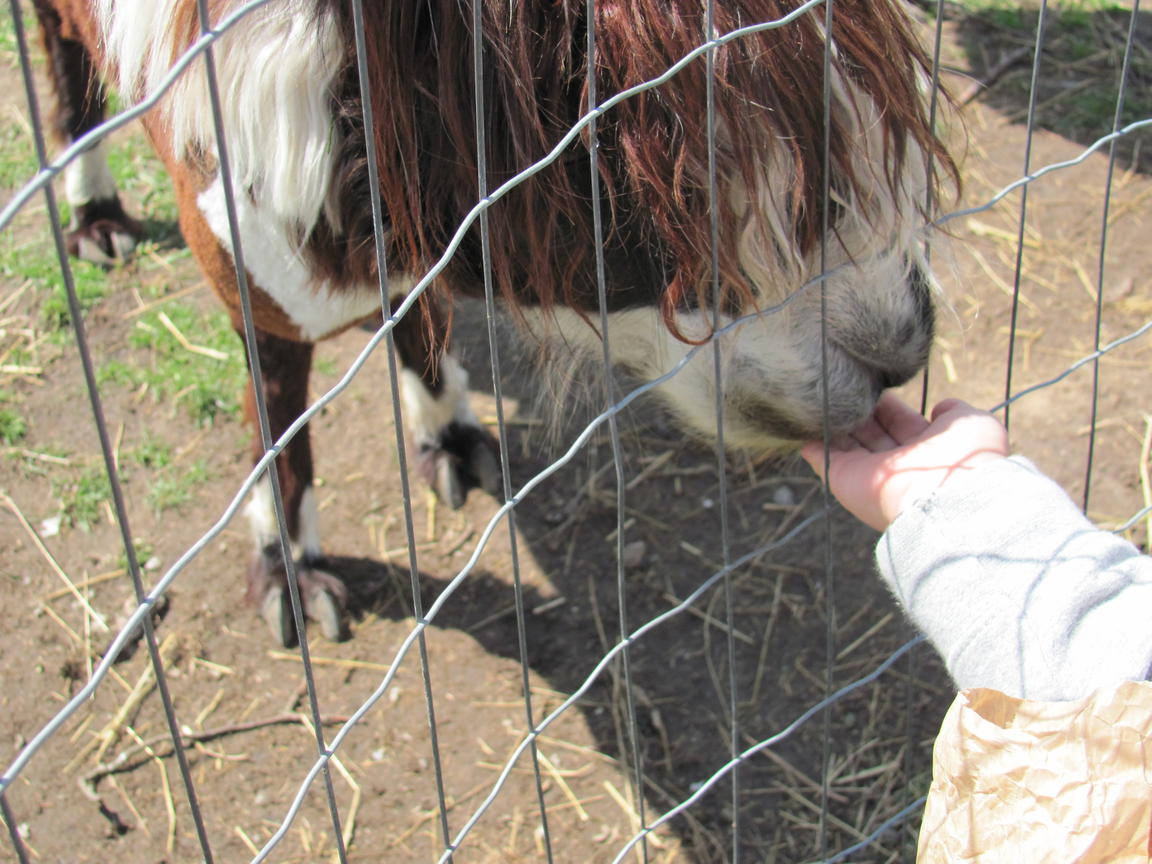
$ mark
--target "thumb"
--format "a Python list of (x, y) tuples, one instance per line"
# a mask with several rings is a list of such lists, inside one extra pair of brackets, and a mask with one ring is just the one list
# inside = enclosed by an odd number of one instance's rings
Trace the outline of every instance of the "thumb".
[(823, 442), (817, 441), (810, 441), (802, 446), (800, 453), (801, 456), (822, 480), (824, 477), (824, 469), (825, 465), (824, 454), (825, 447)]

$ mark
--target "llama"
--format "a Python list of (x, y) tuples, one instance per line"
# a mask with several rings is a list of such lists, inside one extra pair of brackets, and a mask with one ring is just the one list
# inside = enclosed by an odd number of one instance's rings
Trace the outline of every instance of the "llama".
[[(576, 139), (565, 156), (506, 195), (490, 209), (490, 274), (499, 295), (528, 332), (577, 353), (597, 352), (606, 334), (616, 362), (648, 381), (666, 373), (721, 323), (724, 438), (733, 446), (765, 451), (856, 425), (868, 416), (880, 392), (913, 376), (927, 360), (933, 332), (933, 303), (922, 229), (954, 166), (930, 124), (923, 87), (928, 65), (899, 0), (837, 0), (834, 13), (827, 129), (825, 121), (825, 11), (819, 6), (781, 27), (730, 40), (714, 51), (714, 158), (718, 196), (710, 196), (706, 65), (696, 61), (659, 87), (617, 105), (597, 120), (598, 192), (593, 193), (587, 134)], [(378, 156), (389, 292), (394, 307), (443, 251), (447, 240), (477, 200), (478, 164), (473, 98), (471, 13), (455, 0), (365, 0), (363, 14), (374, 128), (365, 129), (351, 8), (336, 0), (275, 0), (251, 11), (214, 46), (241, 248), (250, 282), (258, 353), (274, 439), (304, 410), (313, 343), (382, 316), (366, 153), (370, 134)], [(583, 0), (485, 0), (481, 14), (488, 188), (494, 188), (548, 152), (587, 110), (590, 84), (605, 97), (657, 76), (703, 41), (705, 6), (670, 0), (602, 0), (589, 21)], [(449, 349), (450, 295), (482, 295), (485, 271), (479, 234), (474, 230), (394, 332), (401, 370), (401, 397), (416, 470), (454, 508), (474, 486), (497, 491), (498, 449), (467, 403), (467, 376)], [(55, 83), (58, 133), (68, 142), (100, 124), (105, 111), (101, 75), (131, 101), (148, 96), (201, 32), (195, 0), (35, 0)], [(174, 179), (183, 235), (213, 288), (242, 329), (233, 247), (205, 68), (197, 62), (180, 77), (143, 125)], [(305, 427), (276, 462), (305, 612), (329, 638), (341, 638), (345, 586), (321, 567), (310, 441)], [(142, 229), (123, 209), (99, 147), (68, 165), (65, 190), (76, 216), (67, 236), (72, 253), (109, 263), (130, 254)], [(258, 487), (247, 510), (257, 542), (247, 589), (281, 643), (295, 640), (269, 483)], [(660, 393), (685, 428), (703, 436), (716, 433), (714, 375), (710, 359), (698, 355)], [(799, 0), (715, 0), (715, 32), (780, 18), (799, 7)], [(592, 194), (601, 202), (608, 333), (600, 333)], [(209, 0), (216, 21), (239, 8), (240, 0)], [(595, 80), (588, 81), (587, 29), (595, 25)], [(713, 290), (713, 217), (717, 224), (718, 293)], [(824, 272), (823, 290), (799, 290)], [(790, 297), (774, 314), (753, 315)]]

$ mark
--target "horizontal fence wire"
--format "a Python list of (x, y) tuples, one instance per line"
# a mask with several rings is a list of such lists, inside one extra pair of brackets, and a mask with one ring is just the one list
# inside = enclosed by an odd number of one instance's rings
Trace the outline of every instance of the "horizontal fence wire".
[[(121, 650), (141, 627), (149, 629), (156, 604), (190, 562), (228, 526), (245, 499), (264, 474), (275, 475), (273, 460), (307, 423), (344, 392), (383, 341), (388, 346), (392, 330), (447, 265), (470, 229), (485, 225), (488, 209), (517, 186), (556, 161), (585, 130), (594, 138), (596, 121), (615, 105), (662, 84), (689, 65), (731, 41), (764, 30), (787, 25), (825, 1), (811, 0), (776, 21), (759, 23), (706, 40), (661, 75), (595, 104), (545, 157), (489, 193), (481, 185), (478, 202), (458, 228), (444, 254), (395, 309), (388, 308), (386, 290), (382, 288), (384, 322), (334, 386), (317, 399), (276, 441), (266, 441), (265, 451), (213, 526), (191, 545), (139, 601), (88, 680), (21, 750), (0, 778), (0, 798), (10, 833), (15, 830), (5, 793), (41, 749), (102, 685)], [(781, 302), (717, 328), (709, 339), (689, 350), (671, 371), (616, 398), (580, 432), (562, 455), (512, 493), (507, 464), (503, 463), (504, 502), (487, 523), (465, 564), (421, 614), (396, 652), (378, 685), (327, 743), (322, 737), (317, 706), (313, 712), (320, 752), (303, 779), (279, 826), (252, 861), (266, 860), (294, 822), (315, 779), (323, 773), (352, 730), (378, 704), (391, 685), (400, 665), (453, 595), (471, 575), (497, 528), (545, 481), (573, 461), (593, 436), (605, 426), (612, 430), (614, 459), (620, 472), (616, 422), (618, 415), (644, 396), (678, 375), (702, 351), (715, 351), (719, 338), (760, 317), (779, 313), (841, 270), (833, 267), (805, 284)], [(602, 656), (585, 679), (558, 707), (536, 722), (529, 706), (527, 710), (528, 730), (507, 760), (484, 800), (452, 835), (445, 829), (444, 862), (459, 847), (502, 791), (520, 757), (534, 748), (540, 735), (579, 700), (608, 669), (644, 636), (690, 609), (736, 571), (800, 536), (826, 515), (826, 509), (808, 517), (781, 538), (730, 561), (726, 542), (724, 563), (681, 602), (639, 626), (630, 628), (622, 617), (619, 642)], [(156, 93), (84, 136), (53, 161), (45, 161), (36, 176), (19, 191), (0, 213), (0, 228), (8, 227), (19, 211), (89, 147), (156, 105), (177, 78), (244, 16), (267, 4), (270, 0), (254, 0), (211, 27), (178, 59)], [(805, 723), (881, 676), (921, 639), (906, 644), (865, 675), (855, 679), (804, 711), (778, 733), (740, 751), (703, 781), (691, 795), (652, 820), (642, 819), (642, 829), (620, 848), (614, 860), (621, 861), (657, 829), (693, 806), (749, 758), (789, 737)], [(949, 212), (924, 227), (928, 229), (992, 209), (1011, 194), (1056, 172), (1082, 164), (1093, 152), (1152, 125), (1152, 118), (1132, 122), (1096, 140), (1075, 158), (1031, 170), (978, 206)], [(1147, 335), (1151, 321), (1068, 365), (1061, 373), (1010, 394), (991, 410), (999, 410), (1031, 394), (1055, 386), (1089, 364)], [(914, 816), (924, 799), (916, 800), (882, 823), (866, 841), (824, 859), (829, 862), (846, 860), (899, 822)], [(1126, 530), (1150, 512), (1146, 507), (1117, 530)], [(494, 355), (493, 372), (499, 388), (499, 362)], [(179, 754), (184, 748), (174, 730), (174, 747)], [(617, 532), (619, 555), (624, 531)], [(415, 546), (409, 526), (408, 544)]]

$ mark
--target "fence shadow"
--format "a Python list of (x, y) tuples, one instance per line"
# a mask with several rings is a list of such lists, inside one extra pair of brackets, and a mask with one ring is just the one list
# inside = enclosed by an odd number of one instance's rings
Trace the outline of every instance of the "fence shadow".
[[(770, 545), (815, 513), (818, 517), (796, 536), (732, 573), (730, 616), (722, 584), (706, 593), (686, 612), (649, 631), (628, 650), (629, 699), (619, 662), (606, 671), (577, 704), (601, 751), (631, 766), (637, 753), (646, 777), (649, 819), (682, 801), (732, 755), (730, 689), (736, 687), (737, 752), (779, 731), (825, 696), (829, 664), (833, 689), (869, 673), (912, 635), (872, 571), (873, 532), (839, 512), (826, 524), (818, 484), (796, 461), (751, 466), (735, 458), (729, 462), (729, 558)], [(851, 782), (833, 794), (833, 818), (848, 827), (830, 835), (833, 851), (923, 793), (932, 734), (951, 696), (941, 670), (924, 652), (919, 661), (923, 675), (906, 667), (844, 700), (765, 756), (755, 757), (739, 769), (738, 828), (742, 852), (758, 858), (784, 853), (789, 860), (807, 860), (815, 852), (823, 758), (838, 760), (840, 775)], [(595, 665), (619, 640), (621, 617), (617, 572), (617, 496), (611, 449), (602, 439), (591, 454), (547, 479), (515, 512), (523, 556), (544, 574), (550, 592), (526, 587), (525, 607), (547, 611), (525, 616), (529, 666), (558, 692), (574, 693)], [(632, 632), (685, 599), (723, 565), (715, 456), (710, 449), (667, 430), (645, 417), (624, 417), (625, 500), (624, 573), (625, 629)], [(434, 626), (466, 631), (493, 655), (520, 661), (515, 615), (492, 615), (510, 604), (509, 583), (477, 569), (439, 613)], [(399, 618), (412, 614), (407, 601), (396, 603), (397, 584), (407, 586), (408, 576), (370, 558), (331, 558), (325, 563), (349, 583), (352, 613)], [(673, 826), (696, 861), (726, 861), (734, 822), (732, 780), (723, 781)], [(477, 390), (490, 389), (482, 311), (467, 307), (457, 313), (457, 332)], [(516, 488), (550, 465), (556, 453), (520, 425), (508, 427)], [(507, 395), (529, 405), (539, 385), (531, 374), (503, 375)], [(421, 573), (424, 608), (440, 594), (452, 573)], [(850, 778), (877, 765), (888, 766), (866, 782)], [(729, 671), (729, 621), (737, 664)], [(805, 829), (788, 836), (790, 821), (799, 818)]]

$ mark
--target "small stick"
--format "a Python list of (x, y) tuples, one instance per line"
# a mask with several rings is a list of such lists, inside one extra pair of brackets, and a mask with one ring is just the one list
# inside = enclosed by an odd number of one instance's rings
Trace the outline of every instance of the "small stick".
[[(38, 608), (42, 609), (46, 615), (54, 621), (78, 646), (82, 648), (84, 644), (82, 638), (49, 606), (42, 604)], [(131, 689), (121, 674), (114, 669), (109, 670), (109, 676), (116, 680), (126, 691)]]
[(123, 319), (127, 320), (138, 317), (152, 309), (202, 289), (205, 283), (202, 282), (186, 287), (160, 298), (141, 305), (130, 311), (121, 315)]
[[(775, 787), (800, 804), (815, 813), (823, 813), (822, 808), (793, 788), (777, 783)], [(847, 833), (859, 842), (867, 839), (867, 835), (861, 833), (858, 829), (841, 819), (830, 813), (825, 813), (829, 822)]]
[(772, 605), (761, 640), (759, 656), (750, 700), (753, 705), (759, 704), (759, 697), (766, 670), (769, 643), (776, 624), (781, 603), (784, 579), (782, 575), (778, 575), (775, 582)]
[(542, 744), (546, 743), (550, 746), (557, 747), (575, 752), (598, 759), (613, 765), (619, 764), (617, 759), (585, 745), (581, 745), (560, 739), (544, 735), (540, 735), (537, 740)]
[(258, 846), (249, 838), (239, 824), (235, 825), (233, 830), (242, 843), (244, 843), (254, 857), (259, 855), (260, 850)]
[[(725, 633), (729, 630), (728, 625), (708, 613), (693, 606), (688, 606), (686, 611)], [(733, 628), (732, 635), (737, 639), (750, 645), (755, 645), (754, 639), (741, 631)], [(664, 592), (663, 597), (669, 602), (679, 606), (683, 601), (670, 592)]]
[(9, 447), (4, 449), (5, 455), (18, 455), (26, 458), (58, 465), (69, 466), (73, 464), (72, 460), (65, 457), (60, 457), (23, 448), (17, 447)]
[(839, 652), (836, 656), (836, 661), (840, 661), (844, 659), (887, 625), (894, 618), (894, 613), (890, 612), (878, 621), (863, 634), (858, 638)]
[(190, 342), (184, 334), (178, 329), (164, 311), (157, 313), (157, 318), (182, 347), (191, 352), (217, 360), (224, 361), (230, 360), (230, 355), (215, 349), (196, 345)]
[(143, 748), (146, 753), (155, 761), (159, 770), (165, 799), (165, 807), (168, 818), (168, 825), (166, 849), (169, 854), (173, 853), (175, 845), (176, 833), (176, 815), (175, 804), (165, 763), (130, 725), (126, 730)]
[(644, 469), (627, 483), (625, 487), (625, 491), (631, 491), (650, 476), (661, 469), (674, 455), (674, 451), (668, 450), (654, 458)]
[[(338, 756), (334, 753), (330, 756), (330, 761), (352, 789), (352, 798), (344, 825), (342, 835), (344, 849), (350, 848), (354, 839), (356, 819), (361, 801), (361, 787), (347, 770)], [(307, 730), (311, 736), (316, 737), (315, 727), (309, 717), (303, 714), (297, 714), (298, 720)]]
[[(398, 846), (414, 834), (425, 824), (438, 816), (439, 810), (435, 808), (424, 812), (416, 822), (398, 836), (390, 843), (390, 847)], [(489, 786), (488, 781), (483, 781), (465, 793), (462, 797), (446, 801), (446, 810), (451, 811), (457, 806), (467, 801)]]
[[(133, 689), (125, 699), (114, 717), (97, 735), (91, 744), (96, 748), (95, 760), (100, 760), (111, 746), (115, 744), (123, 730), (128, 728), (129, 718), (151, 691), (155, 681), (153, 666), (149, 663), (142, 670)], [(177, 637), (174, 632), (169, 632), (159, 647), (160, 662), (164, 664), (174, 645)], [(79, 761), (91, 747), (85, 749), (72, 762)]]
[[(343, 668), (363, 669), (386, 672), (390, 667), (385, 664), (376, 663), (351, 659), (322, 657), (313, 655), (309, 658), (312, 665), (325, 665)], [(297, 662), (302, 662), (299, 654), (288, 652), (269, 650), (266, 656), (276, 660), (285, 660)]]
[(224, 690), (217, 690), (210, 702), (199, 712), (194, 721), (194, 726), (202, 729), (204, 720), (214, 712), (224, 697)]
[(150, 838), (151, 833), (145, 818), (139, 811), (132, 800), (124, 789), (114, 777), (109, 777), (109, 783), (117, 792), (136, 820), (139, 825)]
[[(797, 768), (790, 762), (769, 747), (758, 751), (758, 755), (763, 756), (774, 762), (790, 776), (815, 792), (822, 792), (823, 788), (821, 784)], [(851, 799), (829, 788), (828, 793), (829, 799), (841, 804), (849, 804)], [(750, 746), (759, 742), (753, 736), (743, 733), (743, 737)]]
[(977, 98), (982, 91), (989, 89), (996, 84), (1003, 75), (1019, 62), (1029, 56), (1032, 49), (1032, 45), (1023, 45), (1003, 57), (1000, 62), (988, 70), (983, 80), (973, 81), (965, 91), (957, 96), (958, 105), (966, 106)]
[(587, 822), (590, 817), (580, 804), (579, 800), (565, 779), (561, 772), (557, 770), (555, 766), (542, 750), (538, 749), (537, 753), (544, 768), (557, 784), (568, 801), (575, 807), (579, 821)]
[(630, 801), (626, 799), (612, 783), (608, 780), (603, 780), (602, 785), (609, 795), (625, 814), (628, 818), (631, 824), (633, 834), (641, 828), (638, 814)]
[(31, 539), (34, 545), (56, 574), (65, 584), (71, 593), (96, 622), (101, 632), (106, 632), (110, 629), (105, 620), (89, 603), (44, 544), (36, 531), (24, 516), (15, 501), (5, 492), (0, 491), (0, 498), (8, 509), (12, 512)]
[(16, 290), (2, 301), (0, 301), (0, 313), (6, 311), (19, 297), (23, 295), (32, 283), (30, 281), (24, 283)]
[(511, 605), (482, 619), (466, 628), (464, 632), (473, 633), (486, 627), (491, 624), (496, 622), (515, 613), (516, 609), (516, 605)]
[[(87, 578), (75, 583), (75, 587), (79, 589), (86, 588), (122, 577), (127, 572), (123, 569), (117, 570)], [(52, 592), (45, 596), (44, 600), (53, 600), (58, 599), (71, 593), (70, 588), (62, 588)]]
[[(96, 766), (79, 780), (86, 792), (92, 790), (96, 782), (104, 777), (128, 770), (135, 766), (129, 765), (129, 760), (145, 749), (145, 745), (153, 750), (159, 745), (167, 745), (168, 749), (160, 752), (159, 756), (168, 756), (172, 751), (172, 737), (166, 731), (124, 749), (109, 762)], [(181, 730), (182, 743), (187, 747), (195, 743), (204, 742), (227, 736), (279, 725), (287, 725), (300, 722), (298, 713), (284, 713), (260, 720), (239, 722), (205, 730)], [(332, 715), (320, 718), (323, 726), (346, 723), (349, 718), (345, 716)]]

